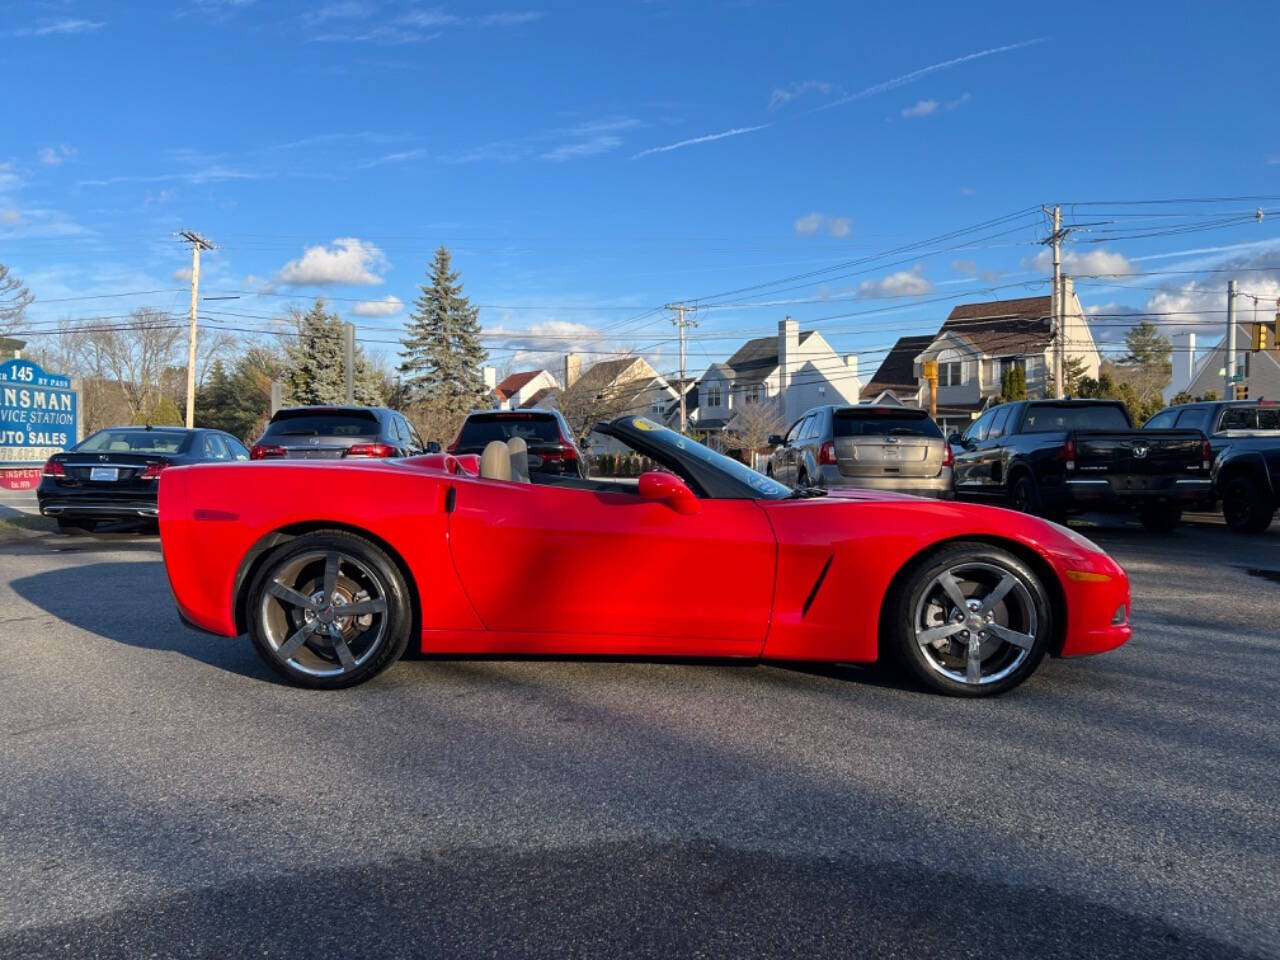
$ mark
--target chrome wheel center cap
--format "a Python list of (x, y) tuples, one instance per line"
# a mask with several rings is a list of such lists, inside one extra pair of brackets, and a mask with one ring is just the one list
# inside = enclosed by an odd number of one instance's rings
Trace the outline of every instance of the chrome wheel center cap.
[(334, 621), (334, 610), (331, 604), (323, 608), (318, 612), (317, 616), (321, 623), (328, 625)]

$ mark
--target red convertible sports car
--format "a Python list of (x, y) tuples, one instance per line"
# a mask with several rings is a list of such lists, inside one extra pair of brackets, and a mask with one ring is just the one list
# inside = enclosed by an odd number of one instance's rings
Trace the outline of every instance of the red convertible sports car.
[(1046, 654), (1067, 656), (1107, 651), (1129, 639), (1129, 587), (1126, 573), (1090, 540), (1062, 526), (1008, 510), (863, 491), (793, 490), (643, 417), (623, 417), (596, 428), (663, 467), (631, 480), (537, 474), (530, 483), (529, 456), (520, 438), (489, 444), (482, 456), (425, 455), (402, 460), (355, 462), (292, 461), (174, 467), (160, 475), (159, 508), (163, 553), (179, 612), (188, 624), (224, 636), (249, 633), (265, 662), (292, 683), (323, 689), (364, 682), (397, 660), (411, 641), (427, 653), (718, 657), (867, 663), (891, 656), (929, 689), (974, 697), (1009, 690), (1032, 673)]

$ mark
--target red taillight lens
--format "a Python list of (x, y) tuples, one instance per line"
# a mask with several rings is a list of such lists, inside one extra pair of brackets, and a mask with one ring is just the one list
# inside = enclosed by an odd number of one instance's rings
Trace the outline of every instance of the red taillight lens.
[(283, 447), (275, 445), (268, 445), (259, 443), (254, 445), (250, 451), (250, 460), (260, 460), (270, 458), (281, 458), (286, 456), (286, 452)]
[(163, 463), (152, 463), (147, 466), (139, 478), (143, 480), (151, 480), (158, 479), (161, 472), (167, 465)]
[(1069, 438), (1064, 444), (1062, 450), (1062, 454), (1067, 470), (1074, 470), (1076, 465), (1075, 463), (1076, 453), (1074, 441)]
[(559, 449), (553, 449), (545, 452), (539, 451), (536, 455), (545, 461), (576, 461), (579, 459), (577, 451), (572, 445), (565, 444)]
[(837, 465), (837, 460), (834, 441), (828, 440), (821, 445), (819, 451), (817, 460), (820, 465)]
[(67, 475), (63, 464), (59, 461), (50, 458), (45, 464), (42, 472), (43, 476), (50, 477), (66, 477)]
[(954, 466), (954, 453), (949, 442), (944, 441), (944, 455), (942, 463), (942, 468), (949, 468)]
[(351, 445), (344, 454), (344, 457), (362, 457), (383, 458), (396, 456), (396, 449), (392, 446), (384, 443), (376, 442), (374, 443), (359, 443)]
[(1213, 456), (1210, 441), (1206, 438), (1202, 438), (1202, 467), (1207, 470), (1211, 468)]

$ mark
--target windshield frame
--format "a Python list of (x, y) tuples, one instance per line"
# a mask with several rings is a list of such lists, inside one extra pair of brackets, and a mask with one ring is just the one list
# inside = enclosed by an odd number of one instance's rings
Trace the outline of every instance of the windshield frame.
[(626, 416), (596, 426), (593, 431), (615, 438), (680, 476), (698, 496), (707, 499), (768, 500), (783, 500), (794, 497), (793, 489), (688, 437), (643, 416)]

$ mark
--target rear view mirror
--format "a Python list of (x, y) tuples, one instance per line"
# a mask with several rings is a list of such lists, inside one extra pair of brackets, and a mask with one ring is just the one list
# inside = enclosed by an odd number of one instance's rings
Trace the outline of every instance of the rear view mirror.
[(700, 512), (700, 504), (697, 498), (685, 483), (675, 475), (659, 471), (650, 471), (641, 475), (638, 482), (639, 495), (644, 499), (663, 502), (679, 513), (688, 515)]

